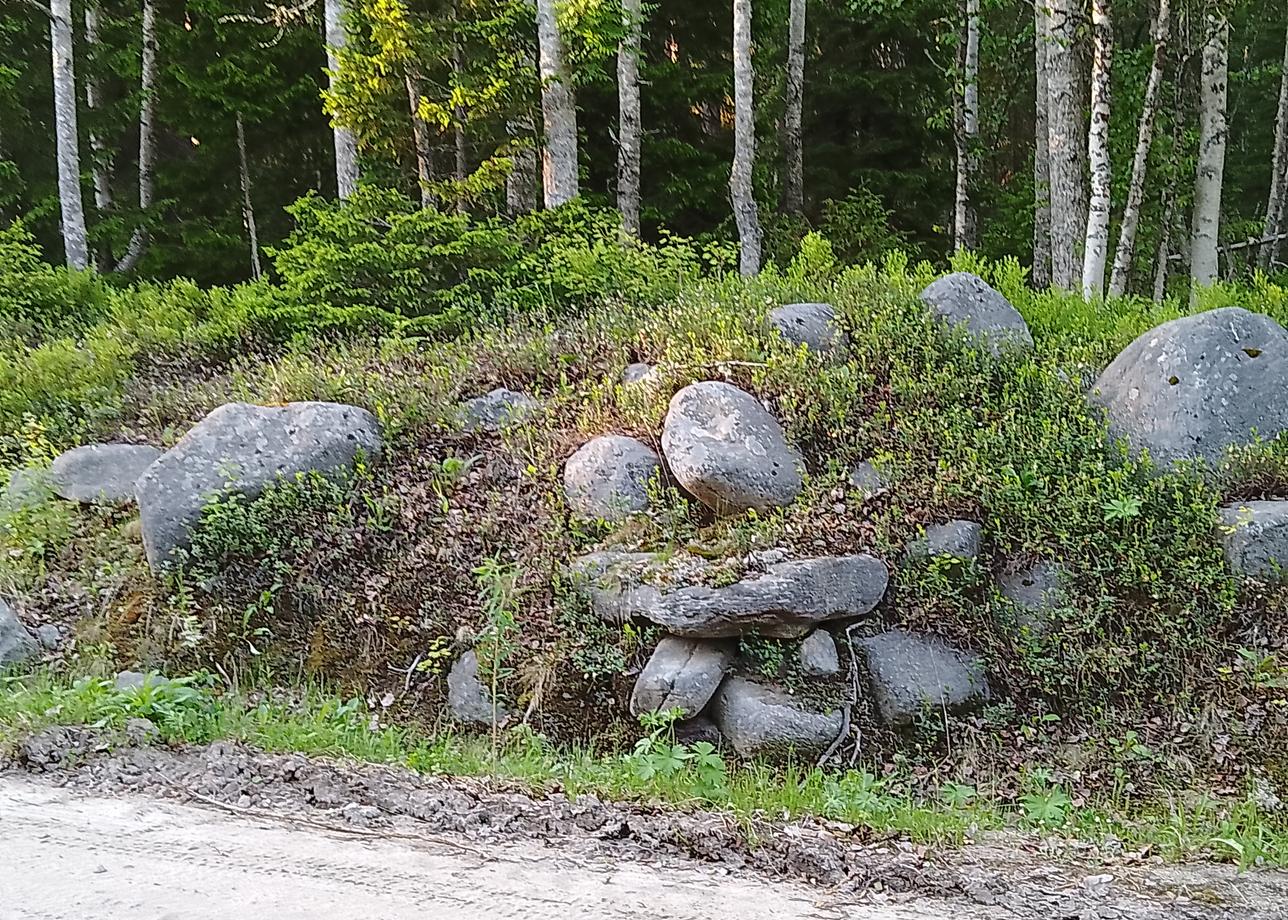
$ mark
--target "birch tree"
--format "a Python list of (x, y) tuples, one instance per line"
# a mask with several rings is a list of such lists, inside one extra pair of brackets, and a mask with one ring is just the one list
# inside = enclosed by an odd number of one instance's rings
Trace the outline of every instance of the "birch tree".
[(579, 193), (577, 119), (574, 92), (568, 68), (563, 38), (558, 25), (556, 0), (536, 0), (536, 10), (542, 107), (544, 127), (543, 168), (545, 204), (547, 208), (555, 208), (577, 197)]
[(783, 124), (785, 163), (783, 193), (783, 211), (799, 215), (804, 208), (803, 169), (803, 139), (802, 135), (806, 21), (806, 0), (790, 0), (785, 105)]
[(979, 77), (980, 10), (979, 0), (963, 0), (963, 19), (961, 39), (959, 43), (959, 74), (960, 86), (955, 101), (956, 180), (954, 216), (954, 251), (973, 250), (978, 246), (976, 214), (971, 199), (978, 155), (979, 117), (978, 81)]
[(622, 220), (623, 230), (629, 235), (638, 237), (640, 230), (641, 107), (639, 61), (642, 25), (640, 0), (622, 0), (623, 36), (619, 45), (617, 63), (619, 106), (617, 201)]
[(61, 227), (67, 266), (77, 269), (89, 268), (88, 241), (80, 179), (76, 94), (73, 53), (73, 36), (71, 0), (50, 0), (49, 7), (56, 148)]
[(1170, 0), (1159, 0), (1153, 30), (1153, 56), (1144, 96), (1127, 198), (1124, 208), (1109, 286), (1110, 297), (1121, 297), (1126, 293), (1135, 254), (1136, 239), (1140, 223), (1148, 166), (1158, 114), (1171, 29)]
[(1258, 264), (1264, 270), (1271, 267), (1273, 256), (1279, 249), (1279, 238), (1283, 231), (1284, 185), (1288, 179), (1285, 175), (1288, 156), (1288, 39), (1286, 39), (1279, 94), (1271, 168), (1271, 176), (1265, 216), (1263, 239), (1258, 255)]
[(507, 213), (514, 216), (536, 210), (538, 203), (538, 160), (534, 138), (534, 118), (524, 115), (507, 122), (507, 133), (509, 140), (509, 152), (512, 165), (506, 180), (506, 197)]
[(1049, 106), (1047, 75), (1046, 48), (1050, 41), (1050, 22), (1046, 0), (1034, 0), (1034, 58), (1035, 68), (1034, 199), (1032, 282), (1035, 288), (1043, 289), (1051, 285), (1051, 236)]
[[(95, 209), (100, 218), (112, 210), (113, 202), (112, 179), (112, 162), (110, 152), (99, 130), (92, 120), (102, 107), (102, 92), (93, 61), (100, 43), (98, 3), (92, 0), (86, 4), (84, 16), (85, 28), (85, 44), (90, 61), (90, 66), (84, 81), (85, 104), (91, 118), (89, 141), (91, 156), (91, 170), (94, 192)], [(109, 271), (114, 265), (108, 246), (100, 244), (96, 258), (100, 271)]]
[(238, 110), (235, 114), (236, 146), (237, 144), (240, 186), (242, 194), (242, 208), (243, 222), (248, 234), (252, 279), (259, 280), (262, 275), (256, 220), (251, 197), (251, 181), (242, 113)]
[(1198, 161), (1194, 194), (1191, 242), (1191, 267), (1192, 297), (1197, 295), (1198, 288), (1211, 285), (1217, 280), (1219, 271), (1219, 232), (1227, 138), (1227, 100), (1229, 21), (1220, 11), (1210, 10), (1207, 16), (1207, 32), (1203, 48), (1200, 92)]
[(1089, 301), (1103, 297), (1109, 240), (1110, 213), (1112, 201), (1112, 168), (1110, 152), (1111, 84), (1114, 40), (1110, 0), (1092, 0), (1093, 52), (1091, 83), (1091, 114), (1088, 135), (1088, 159), (1090, 166), (1091, 187), (1084, 246), (1082, 284), (1083, 298)]
[(156, 15), (155, 0), (143, 0), (141, 34), (141, 64), (138, 165), (138, 204), (141, 223), (133, 232), (125, 253), (114, 269), (118, 272), (128, 272), (135, 268), (147, 249), (150, 237), (147, 226), (148, 212), (152, 205), (155, 179), (155, 128), (157, 61)]
[[(337, 186), (337, 194), (340, 199), (348, 199), (356, 190), (359, 178), (357, 143), (353, 132), (346, 128), (333, 124), (333, 133)], [(329, 89), (334, 93), (339, 65), (337, 52), (346, 45), (346, 37), (343, 0), (324, 0), (324, 17)]]
[(752, 0), (733, 0), (734, 131), (735, 139), (730, 181), (731, 198), (740, 245), (740, 270), (743, 275), (754, 275), (759, 272), (761, 261), (762, 233), (753, 185), (755, 154), (754, 72), (751, 57)]
[(408, 65), (404, 77), (412, 126), (413, 145), (417, 168), (417, 180), (422, 208), (430, 208), (433, 204), (432, 184), (433, 180), (433, 154), (429, 123), (423, 116), (421, 109), (421, 80), (417, 68)]
[(1048, 79), (1048, 137), (1050, 165), (1051, 244), (1052, 284), (1063, 289), (1072, 290), (1078, 280), (1078, 244), (1085, 232), (1087, 193), (1085, 170), (1085, 145), (1081, 141), (1081, 109), (1076, 72), (1075, 45), (1077, 26), (1077, 8), (1072, 0), (1049, 0), (1050, 38), (1045, 48)]

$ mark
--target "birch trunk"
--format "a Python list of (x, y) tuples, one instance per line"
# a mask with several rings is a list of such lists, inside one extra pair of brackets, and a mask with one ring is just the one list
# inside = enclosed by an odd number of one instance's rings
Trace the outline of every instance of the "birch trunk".
[[(336, 164), (337, 196), (343, 200), (351, 196), (357, 188), (359, 177), (358, 155), (355, 135), (349, 129), (333, 125), (333, 138)], [(334, 91), (339, 64), (337, 51), (344, 48), (346, 41), (344, 18), (344, 0), (324, 0), (325, 35), (329, 88)]]
[(512, 168), (506, 180), (506, 200), (508, 213), (512, 216), (532, 212), (538, 208), (538, 160), (534, 138), (534, 121), (529, 115), (508, 122), (507, 127), (511, 148)]
[(1140, 222), (1147, 172), (1159, 107), (1171, 27), (1170, 14), (1170, 0), (1159, 0), (1153, 31), (1154, 51), (1142, 107), (1127, 199), (1124, 208), (1121, 227), (1112, 270), (1109, 291), (1110, 297), (1120, 297), (1126, 294), (1135, 254), (1135, 245)]
[(1171, 239), (1176, 218), (1175, 183), (1170, 183), (1164, 194), (1163, 213), (1158, 246), (1156, 253), (1155, 270), (1152, 289), (1152, 297), (1155, 303), (1161, 303), (1166, 293), (1166, 287), (1169, 274)]
[[(141, 29), (142, 35), (138, 170), (138, 203), (141, 221), (146, 222), (153, 199), (155, 168), (155, 124), (157, 61), (156, 10), (154, 0), (143, 0)], [(125, 253), (115, 269), (118, 273), (134, 270), (147, 248), (151, 236), (144, 222), (133, 232)]]
[(430, 126), (420, 115), (421, 80), (414, 67), (409, 66), (405, 74), (405, 83), (412, 126), (412, 131), (417, 167), (417, 177), (422, 209), (433, 207), (434, 201), (431, 186), (433, 179), (433, 153), (430, 135)]
[(1051, 216), (1050, 193), (1050, 160), (1046, 47), (1050, 41), (1050, 20), (1045, 0), (1034, 0), (1035, 39), (1034, 50), (1035, 72), (1034, 197), (1034, 225), (1032, 271), (1031, 275), (1033, 286), (1038, 289), (1046, 289), (1051, 283)]
[[(464, 215), (468, 210), (468, 204), (464, 191), (464, 183), (468, 175), (468, 141), (466, 131), (467, 110), (463, 104), (457, 103), (453, 109), (454, 167), (454, 178), (458, 185), (458, 193), (456, 197), (456, 211)], [(454, 43), (452, 63), (454, 78), (458, 86), (462, 83), (465, 64), (465, 51), (463, 42), (458, 34)], [(453, 19), (459, 23), (460, 17), (459, 3), (453, 3)]]
[(1202, 70), (1200, 91), (1198, 164), (1195, 183), (1191, 243), (1191, 263), (1192, 297), (1196, 296), (1198, 288), (1212, 285), (1219, 277), (1219, 258), (1218, 251), (1223, 179), (1227, 137), (1226, 107), (1227, 99), (1229, 22), (1222, 14), (1209, 12), (1207, 34), (1202, 53)]
[(239, 110), (235, 115), (240, 184), (242, 195), (242, 210), (244, 224), (248, 233), (252, 279), (259, 280), (262, 276), (262, 271), (259, 252), (256, 220), (251, 197), (251, 183), (242, 114)]
[(1085, 235), (1082, 286), (1084, 299), (1088, 301), (1103, 298), (1109, 242), (1110, 213), (1112, 202), (1112, 168), (1110, 155), (1111, 86), (1114, 40), (1110, 0), (1092, 0), (1093, 39), (1094, 43), (1091, 82), (1091, 116), (1088, 134), (1088, 159), (1090, 166), (1091, 188)]
[(978, 85), (980, 26), (979, 0), (963, 0), (963, 32), (959, 46), (959, 75), (961, 86), (956, 101), (956, 179), (954, 221), (954, 250), (958, 252), (978, 248), (976, 214), (971, 201), (971, 193), (974, 183), (979, 131), (978, 110)]
[(1084, 153), (1086, 146), (1080, 142), (1081, 109), (1076, 72), (1075, 47), (1077, 25), (1075, 5), (1071, 0), (1050, 0), (1050, 39), (1046, 48), (1048, 83), (1048, 129), (1050, 165), (1051, 237), (1052, 283), (1057, 287), (1072, 291), (1078, 280), (1078, 246), (1087, 225), (1082, 211), (1087, 201)]
[(783, 124), (785, 165), (783, 195), (783, 209), (786, 213), (799, 214), (804, 211), (802, 125), (803, 121), (804, 55), (806, 28), (806, 0), (790, 0), (788, 49), (784, 120)]
[(755, 154), (754, 72), (751, 57), (752, 0), (733, 0), (733, 51), (735, 130), (735, 146), (730, 179), (731, 198), (740, 244), (740, 270), (743, 275), (755, 275), (760, 271), (762, 235), (753, 183)]
[(49, 9), (58, 183), (62, 233), (67, 266), (76, 269), (89, 268), (88, 242), (80, 178), (71, 7), (71, 0), (51, 0)]
[(623, 232), (638, 238), (640, 231), (641, 194), (640, 189), (641, 143), (641, 109), (639, 63), (642, 25), (641, 0), (622, 0), (624, 34), (618, 50), (617, 68), (619, 105), (619, 120), (617, 188), (617, 202), (622, 220)]
[(547, 208), (555, 208), (577, 197), (579, 193), (577, 119), (574, 93), (567, 65), (563, 39), (558, 26), (556, 0), (536, 0), (536, 9), (542, 106), (544, 126), (543, 170), (545, 203)]
[(1264, 241), (1258, 254), (1258, 266), (1264, 270), (1270, 267), (1283, 224), (1283, 188), (1285, 181), (1285, 159), (1288, 155), (1288, 39), (1286, 39), (1277, 112), (1274, 144), (1271, 168), (1271, 177), (1265, 217)]
[[(92, 126), (89, 135), (89, 142), (92, 153), (91, 167), (96, 209), (101, 216), (112, 208), (111, 162), (106, 145), (97, 129)], [(85, 44), (91, 59), (99, 43), (99, 10), (96, 2), (88, 2), (84, 13), (85, 31)], [(87, 66), (85, 81), (85, 99), (88, 113), (97, 113), (101, 107), (102, 95), (97, 75), (92, 66)]]

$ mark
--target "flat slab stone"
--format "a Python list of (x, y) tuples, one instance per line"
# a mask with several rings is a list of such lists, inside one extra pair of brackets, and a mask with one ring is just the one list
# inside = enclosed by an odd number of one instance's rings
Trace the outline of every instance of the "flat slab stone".
[(935, 637), (898, 630), (893, 630), (862, 640), (860, 644), (865, 654), (874, 698), (881, 720), (892, 726), (908, 725), (925, 709), (938, 713), (943, 709), (958, 711), (982, 701), (988, 695), (983, 663), (979, 659), (954, 649)]
[(461, 407), (462, 428), (467, 432), (479, 431), (496, 433), (525, 419), (540, 408), (540, 403), (532, 397), (503, 387), (498, 387), (483, 395), (465, 401)]
[(1271, 500), (1236, 503), (1221, 508), (1219, 529), (1223, 548), (1231, 569), (1242, 577), (1273, 582), (1288, 581), (1288, 500)]
[(840, 733), (844, 718), (839, 711), (826, 713), (807, 710), (795, 699), (769, 687), (738, 677), (727, 677), (713, 699), (711, 714), (722, 735), (740, 756), (781, 755), (791, 752), (811, 756), (826, 750)]
[(831, 355), (843, 350), (848, 343), (848, 338), (838, 324), (834, 308), (827, 303), (795, 303), (778, 307), (770, 311), (768, 317), (769, 324), (786, 340), (796, 345), (805, 345), (809, 350), (822, 355)]
[(734, 646), (732, 642), (689, 639), (666, 635), (660, 640), (648, 662), (636, 680), (630, 703), (631, 714), (638, 715), (648, 712), (680, 710), (684, 719), (693, 718), (703, 711), (721, 683), (734, 657)]
[(946, 557), (964, 560), (976, 560), (981, 550), (983, 529), (981, 525), (973, 521), (961, 520), (954, 520), (926, 527), (925, 535), (909, 544), (909, 554), (915, 556)]
[(4, 600), (0, 598), (0, 671), (25, 663), (35, 658), (39, 651), (39, 643), (18, 617), (16, 611)]
[(1012, 351), (1028, 351), (1034, 347), (1032, 335), (1023, 317), (1004, 296), (976, 275), (964, 272), (955, 272), (938, 279), (926, 287), (919, 296), (934, 316), (950, 328), (963, 328), (974, 342), (996, 356)]
[(49, 472), (48, 483), (55, 494), (64, 499), (85, 504), (99, 504), (122, 505), (135, 503), (135, 483), (145, 470), (162, 455), (162, 451), (154, 446), (114, 443), (84, 445), (62, 453), (53, 462)]
[(603, 435), (587, 442), (567, 460), (564, 471), (564, 491), (570, 507), (579, 517), (617, 522), (649, 507), (649, 485), (661, 472), (661, 462), (656, 452), (646, 444), (634, 438), (618, 435)]

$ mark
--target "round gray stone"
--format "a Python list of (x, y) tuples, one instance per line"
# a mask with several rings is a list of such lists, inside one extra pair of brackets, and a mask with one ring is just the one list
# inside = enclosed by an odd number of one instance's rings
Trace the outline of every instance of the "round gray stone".
[(630, 703), (631, 714), (638, 715), (644, 713), (679, 709), (686, 720), (702, 712), (718, 688), (734, 656), (734, 647), (730, 642), (698, 640), (667, 636), (661, 639), (636, 681)]
[(1042, 561), (1028, 568), (1003, 577), (999, 581), (1000, 592), (1014, 607), (1016, 615), (1016, 625), (1030, 634), (1039, 636), (1044, 635), (1049, 631), (1057, 609), (1065, 603), (1065, 585), (1067, 574), (1061, 565), (1048, 561)]
[(936, 318), (952, 328), (963, 328), (976, 345), (997, 356), (1009, 351), (1031, 350), (1034, 344), (1031, 333), (1023, 317), (1005, 297), (976, 275), (965, 272), (955, 272), (938, 279), (921, 291), (920, 298)]
[(1227, 560), (1232, 570), (1242, 577), (1273, 582), (1288, 581), (1288, 500), (1272, 500), (1231, 504), (1220, 509), (1220, 536)]
[(55, 494), (64, 499), (85, 504), (99, 503), (116, 505), (131, 504), (135, 501), (135, 483), (145, 470), (162, 455), (162, 451), (154, 446), (113, 443), (84, 445), (62, 453), (53, 461), (49, 474), (49, 485)]
[(53, 650), (57, 648), (61, 642), (62, 638), (61, 633), (58, 627), (52, 624), (45, 624), (40, 626), (34, 631), (34, 635), (38, 643), (47, 650)]
[(770, 311), (768, 318), (770, 324), (783, 338), (796, 345), (804, 345), (811, 351), (824, 355), (830, 355), (843, 350), (848, 343), (848, 339), (837, 323), (835, 311), (831, 305), (823, 303), (796, 303), (781, 306)]
[(22, 664), (36, 657), (40, 648), (36, 639), (18, 617), (15, 610), (4, 600), (0, 598), (0, 671)]
[(636, 362), (628, 365), (624, 370), (622, 376), (622, 383), (626, 385), (639, 384), (651, 384), (657, 381), (658, 376), (656, 368), (652, 365), (642, 362)]
[(479, 431), (497, 433), (535, 413), (541, 406), (533, 397), (503, 387), (499, 387), (483, 395), (467, 400), (461, 407), (462, 428), (467, 432)]
[(816, 755), (824, 750), (835, 740), (841, 729), (843, 717), (839, 711), (826, 713), (807, 710), (791, 697), (773, 689), (739, 677), (727, 677), (713, 699), (711, 714), (722, 735), (740, 756), (779, 755), (794, 752), (804, 755)]
[(570, 507), (579, 517), (617, 522), (633, 514), (646, 510), (649, 504), (649, 484), (661, 471), (661, 462), (655, 451), (646, 444), (634, 438), (617, 435), (604, 435), (587, 442), (570, 457), (564, 468), (564, 492)]

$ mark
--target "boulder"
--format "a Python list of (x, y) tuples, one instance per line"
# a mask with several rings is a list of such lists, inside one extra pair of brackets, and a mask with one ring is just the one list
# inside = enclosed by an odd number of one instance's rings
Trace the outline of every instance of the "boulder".
[(27, 510), (40, 506), (53, 494), (49, 484), (48, 470), (28, 467), (15, 469), (10, 473), (8, 485), (0, 499), (0, 511), (16, 511)]
[(6, 601), (0, 598), (0, 671), (23, 663), (37, 656), (39, 646), (37, 640), (18, 618), (16, 613)]
[(636, 681), (630, 703), (631, 714), (638, 716), (643, 713), (680, 709), (685, 720), (697, 716), (706, 706), (722, 681), (734, 655), (733, 644), (728, 642), (696, 640), (672, 636), (662, 638)]
[(805, 755), (815, 755), (827, 749), (840, 733), (844, 719), (840, 712), (822, 713), (805, 709), (793, 698), (773, 689), (739, 677), (731, 677), (724, 681), (713, 699), (711, 714), (722, 735), (740, 756), (751, 757), (766, 754), (784, 754), (792, 751)]
[(663, 561), (638, 554), (599, 554), (581, 559), (575, 568), (586, 576), (581, 585), (595, 613), (607, 622), (620, 623), (636, 618), (647, 619), (675, 635), (696, 638), (725, 638), (753, 633), (770, 638), (793, 638), (805, 635), (822, 621), (866, 615), (882, 600), (889, 580), (885, 565), (870, 555), (806, 558), (773, 564), (765, 571), (716, 588), (702, 581), (713, 580), (712, 566), (694, 557), (678, 557)]
[(642, 362), (636, 362), (628, 365), (623, 371), (621, 380), (624, 385), (643, 384), (651, 384), (657, 381), (658, 377), (657, 369), (652, 365)]
[(253, 498), (267, 487), (306, 471), (333, 474), (349, 468), (360, 453), (378, 454), (382, 444), (378, 421), (365, 409), (332, 403), (301, 402), (278, 406), (258, 406), (241, 403), (225, 404), (209, 414), (139, 477), (136, 487), (141, 513), (142, 536), (149, 564), (156, 570), (169, 565), (173, 551), (189, 546), (192, 531), (207, 504), (223, 495), (238, 494)]
[(62, 639), (62, 633), (57, 626), (53, 624), (45, 624), (38, 627), (34, 632), (34, 636), (40, 646), (47, 650), (56, 650), (61, 643)]
[(869, 461), (861, 461), (851, 471), (848, 478), (848, 484), (850, 488), (858, 492), (865, 501), (876, 498), (890, 490), (890, 479), (880, 471)]
[(840, 663), (836, 642), (832, 635), (825, 630), (819, 629), (807, 636), (799, 648), (798, 657), (802, 672), (810, 676), (830, 676), (840, 672)]
[(113, 688), (120, 692), (129, 692), (141, 689), (149, 684), (150, 678), (148, 674), (130, 670), (119, 671), (113, 681)]
[(937, 713), (946, 708), (951, 711), (962, 710), (985, 699), (988, 691), (981, 660), (952, 648), (937, 638), (898, 630), (893, 630), (862, 640), (861, 645), (865, 654), (870, 681), (878, 712), (884, 722), (893, 726), (907, 725), (926, 707)]
[(1242, 577), (1268, 581), (1288, 581), (1288, 500), (1257, 501), (1227, 505), (1220, 510), (1220, 534), (1226, 557), (1232, 570)]
[(1152, 459), (1165, 468), (1194, 458), (1218, 464), (1229, 447), (1250, 441), (1254, 434), (1270, 441), (1288, 428), (1288, 332), (1270, 317), (1234, 306), (1168, 321), (1135, 339), (1103, 372), (1092, 391), (1091, 401), (1105, 409), (1111, 434), (1126, 439), (1133, 452), (1148, 451)]
[(785, 339), (795, 345), (804, 345), (811, 351), (824, 355), (830, 355), (843, 349), (848, 343), (848, 339), (836, 322), (835, 310), (831, 305), (823, 303), (796, 303), (781, 306), (770, 311), (768, 317), (770, 325)]
[(162, 451), (154, 446), (114, 443), (85, 445), (62, 453), (53, 461), (49, 474), (49, 484), (54, 493), (64, 499), (85, 504), (99, 503), (116, 505), (131, 504), (135, 502), (135, 483), (142, 473), (162, 455)]
[(998, 357), (1005, 352), (1031, 350), (1034, 344), (1030, 331), (1023, 317), (1005, 297), (976, 275), (964, 272), (955, 272), (938, 279), (921, 291), (920, 298), (935, 317), (954, 328), (963, 327), (974, 343)]
[(564, 468), (564, 490), (570, 508), (580, 517), (615, 522), (647, 509), (649, 502), (648, 484), (661, 471), (661, 462), (655, 451), (646, 444), (634, 438), (617, 435), (604, 435), (587, 442), (570, 457)]
[[(478, 673), (479, 665), (476, 652), (471, 650), (464, 653), (453, 665), (447, 677), (448, 693), (448, 707), (451, 715), (456, 721), (467, 724), (491, 725), (494, 715), (490, 692), (480, 679)], [(503, 722), (507, 716), (504, 707), (498, 706), (496, 713), (497, 723)]]
[(801, 457), (789, 446), (780, 423), (751, 395), (724, 382), (706, 381), (685, 386), (671, 399), (662, 434), (663, 451), (675, 478), (694, 496), (720, 514), (738, 513), (751, 509), (764, 511), (792, 503), (803, 487)]
[(515, 423), (519, 422), (539, 409), (541, 405), (532, 397), (503, 387), (499, 387), (483, 395), (468, 400), (461, 405), (462, 427), (467, 432), (481, 431), (496, 433)]
[(1023, 631), (1039, 637), (1049, 631), (1056, 611), (1065, 601), (1064, 584), (1068, 575), (1063, 567), (1054, 562), (1042, 561), (1026, 569), (1002, 577), (999, 581), (1000, 593), (1015, 607), (1016, 625)]
[(975, 560), (980, 554), (982, 539), (982, 526), (975, 522), (963, 520), (955, 520), (934, 525), (927, 528), (924, 536), (914, 541), (909, 547), (910, 554), (914, 556), (947, 557), (963, 560)]

